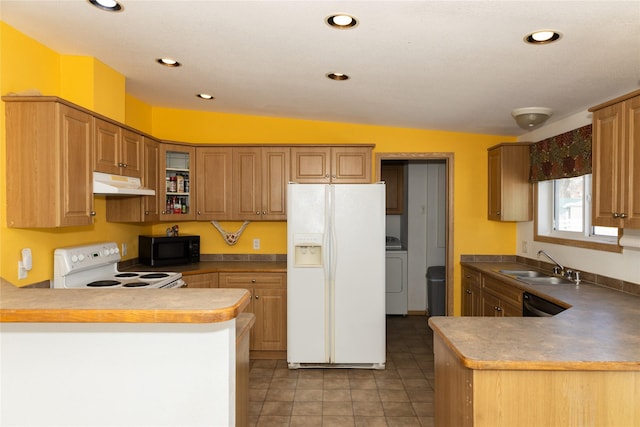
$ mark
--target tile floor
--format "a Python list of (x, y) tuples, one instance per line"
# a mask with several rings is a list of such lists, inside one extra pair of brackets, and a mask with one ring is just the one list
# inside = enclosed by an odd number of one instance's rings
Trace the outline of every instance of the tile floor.
[(255, 360), (251, 362), (250, 379), (250, 425), (259, 427), (266, 426), (414, 426), (429, 427), (434, 425), (434, 384), (433, 339), (425, 316), (387, 316), (387, 357), (386, 370), (347, 369), (309, 369), (289, 370), (285, 360)]

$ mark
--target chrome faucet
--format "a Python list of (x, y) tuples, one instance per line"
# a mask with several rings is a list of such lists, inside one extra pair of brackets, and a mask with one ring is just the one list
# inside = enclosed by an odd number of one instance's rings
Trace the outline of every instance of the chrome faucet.
[(565, 268), (557, 261), (543, 250), (539, 250), (537, 254), (539, 258), (540, 255), (544, 255), (550, 260), (557, 265), (553, 269), (553, 273), (557, 275), (562, 275), (564, 272)]

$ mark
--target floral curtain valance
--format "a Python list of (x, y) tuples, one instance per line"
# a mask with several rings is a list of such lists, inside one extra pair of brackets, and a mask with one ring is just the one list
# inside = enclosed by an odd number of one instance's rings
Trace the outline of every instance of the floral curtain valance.
[(531, 169), (530, 176), (531, 182), (581, 176), (592, 172), (592, 126), (590, 124), (543, 140), (531, 145), (530, 151)]

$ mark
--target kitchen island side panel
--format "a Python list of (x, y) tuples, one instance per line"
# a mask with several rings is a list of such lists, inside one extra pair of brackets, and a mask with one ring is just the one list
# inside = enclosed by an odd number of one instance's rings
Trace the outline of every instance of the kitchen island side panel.
[(0, 331), (1, 373), (0, 424), (15, 426), (137, 426), (142, 425), (165, 426), (189, 425), (208, 426), (235, 425), (235, 319), (226, 322), (199, 324), (32, 323), (2, 323)]

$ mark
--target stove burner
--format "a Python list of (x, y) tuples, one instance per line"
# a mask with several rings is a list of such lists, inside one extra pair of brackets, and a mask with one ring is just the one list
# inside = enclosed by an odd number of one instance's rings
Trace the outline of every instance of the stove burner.
[(169, 274), (165, 273), (151, 273), (149, 274), (145, 274), (140, 276), (141, 279), (155, 279), (164, 278), (169, 276)]
[(129, 282), (131, 283), (127, 283), (123, 284), (123, 287), (144, 287), (149, 285), (148, 283), (142, 282)]
[(115, 277), (127, 278), (128, 277), (136, 277), (140, 274), (136, 273), (119, 273), (121, 274), (116, 274)]
[(115, 280), (98, 280), (100, 281), (95, 281), (87, 284), (86, 286), (89, 287), (104, 287), (115, 286), (119, 284), (120, 284), (120, 282)]

